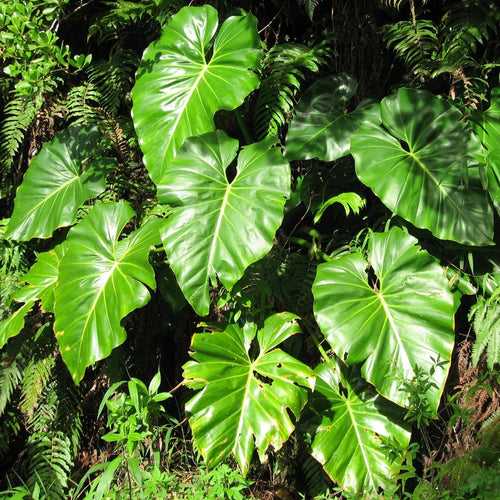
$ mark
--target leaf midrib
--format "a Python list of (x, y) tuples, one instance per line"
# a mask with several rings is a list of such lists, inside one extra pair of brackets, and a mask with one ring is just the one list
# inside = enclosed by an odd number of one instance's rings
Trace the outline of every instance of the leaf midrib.
[(50, 200), (54, 198), (60, 191), (67, 189), (70, 185), (76, 181), (82, 180), (78, 174), (69, 180), (62, 184), (55, 190), (46, 197), (42, 198), (42, 200), (29, 210), (24, 217), (23, 216), (24, 221), (28, 220), (31, 215), (38, 210), (41, 206), (45, 204)]
[(358, 426), (352, 410), (348, 399), (345, 399), (345, 405), (347, 409), (349, 416), (351, 420), (352, 427), (354, 430), (365, 465), (370, 482), (372, 486), (376, 487), (373, 477), (371, 469), (370, 462), (367, 456), (363, 441), (362, 442), (361, 436), (359, 432)]

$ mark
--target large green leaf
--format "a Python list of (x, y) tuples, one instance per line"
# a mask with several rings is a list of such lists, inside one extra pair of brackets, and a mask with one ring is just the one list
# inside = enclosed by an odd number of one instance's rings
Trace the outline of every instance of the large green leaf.
[[(193, 336), (191, 348), (193, 359), (184, 365), (184, 376), (186, 385), (199, 391), (186, 405), (195, 444), (209, 466), (215, 465), (232, 453), (245, 474), (248, 470), (255, 446), (262, 460), (270, 444), (277, 451), (295, 430), (288, 409), (297, 420), (307, 400), (307, 388), (313, 389), (315, 380), (314, 373), (310, 368), (277, 347), (289, 337), (300, 332), (295, 315), (288, 313), (280, 313), (269, 317), (259, 331), (254, 324), (247, 324), (242, 328), (235, 324), (229, 325), (223, 332), (199, 334)], [(254, 359), (249, 353), (251, 346), (256, 342), (259, 352)]]
[(102, 135), (96, 129), (70, 127), (57, 135), (53, 140), (45, 144), (31, 162), (17, 191), (14, 208), (7, 230), (6, 236), (13, 239), (23, 241), (33, 238), (49, 238), (55, 229), (73, 224), (77, 209), (87, 200), (96, 196), (105, 189), (105, 172), (108, 160), (96, 157), (97, 145)]
[(113, 349), (125, 341), (126, 335), (120, 321), (134, 309), (144, 306), (150, 299), (148, 288), (155, 289), (154, 271), (148, 260), (150, 247), (159, 241), (159, 220), (151, 219), (126, 238), (119, 240), (121, 233), (135, 213), (125, 201), (115, 203), (100, 203), (93, 207), (85, 219), (70, 230), (65, 254), (60, 264), (58, 285), (55, 294), (55, 313), (56, 319), (54, 327), (63, 359), (76, 383), (81, 380), (87, 367), (109, 355)]
[(59, 266), (65, 252), (66, 244), (62, 243), (50, 251), (39, 254), (36, 262), (27, 273), (23, 276), (22, 280), (26, 282), (26, 285), (14, 294), (14, 300), (21, 302), (26, 302), (36, 300), (40, 300), (43, 308), (46, 312), (54, 312), (54, 302), (55, 290), (58, 278)]
[(25, 318), (31, 309), (35, 301), (32, 300), (27, 302), (20, 307), (9, 316), (0, 322), (0, 349), (6, 344), (9, 339), (19, 334), (22, 330), (24, 326), (25, 322)]
[(500, 142), (496, 149), (492, 149), (487, 156), (487, 165), (486, 170), (487, 176), (487, 188), (494, 205), (498, 213), (500, 214)]
[(478, 114), (475, 118), (477, 122), (475, 129), (481, 141), (487, 149), (491, 151), (500, 147), (500, 87), (497, 87), (492, 90), (489, 108), (483, 112)]
[(477, 168), (467, 168), (472, 155), (471, 146), (475, 142), (463, 123), (461, 113), (442, 99), (424, 91), (402, 88), (394, 95), (384, 98), (380, 105), (382, 124), (364, 122), (352, 137), (351, 151), (355, 159), (356, 172), (361, 181), (372, 189), (387, 207), (419, 228), (429, 229), (436, 237), (472, 245), (492, 245), (493, 231), (493, 214), (486, 192), (482, 189)]
[(58, 277), (58, 272), (59, 264), (65, 250), (65, 242), (54, 248), (53, 250), (39, 254), (37, 260), (27, 273), (22, 277), (22, 281), (26, 282), (25, 286), (16, 291), (13, 296), (13, 300), (24, 304), (13, 313), (0, 323), (0, 348), (11, 338), (19, 334), (24, 326), (24, 321), (26, 316), (31, 310), (34, 304), (37, 300), (41, 301), (43, 309), (47, 312), (53, 312), (54, 296), (54, 292)]
[(144, 156), (144, 161), (153, 180), (157, 181), (186, 138), (214, 130), (213, 115), (220, 109), (230, 110), (239, 106), (247, 95), (258, 87), (259, 81), (254, 71), (260, 54), (260, 42), (256, 28), (256, 18), (251, 15), (232, 16), (224, 22), (214, 40), (218, 25), (217, 11), (209, 5), (199, 7), (184, 7), (173, 17), (162, 32), (161, 37), (146, 49), (132, 93), (134, 122)]
[(500, 86), (492, 90), (490, 107), (482, 113), (478, 113), (475, 117), (476, 123), (475, 129), (482, 143), (485, 147), (487, 151), (483, 151), (486, 168), (486, 182), (488, 191), (498, 213), (500, 213)]
[[(428, 373), (435, 385), (427, 393), (427, 399), (432, 410), (436, 412), (447, 375), (454, 343), (454, 302), (444, 271), (434, 258), (417, 246), (417, 240), (398, 227), (384, 233), (372, 233), (367, 261), (359, 251), (320, 265), (313, 285), (314, 311), (318, 323), (335, 353), (349, 364), (362, 363), (362, 376), (375, 386), (380, 394), (400, 405), (408, 405), (408, 395), (401, 391), (402, 381), (414, 381), (416, 366)], [(376, 278), (375, 283), (370, 283), (367, 272), (368, 265), (372, 268)], [(441, 364), (431, 377), (431, 369), (438, 357)]]
[(325, 161), (333, 161), (349, 154), (352, 134), (364, 120), (369, 120), (379, 124), (379, 105), (362, 105), (351, 112), (347, 112), (347, 107), (357, 91), (357, 83), (351, 76), (340, 74), (318, 80), (310, 87), (298, 104), (295, 116), (290, 125), (287, 136), (286, 147), (286, 155), (289, 160), (303, 160), (316, 158)]
[(394, 475), (401, 463), (400, 457), (393, 462), (384, 448), (388, 443), (403, 450), (408, 446), (410, 438), (408, 427), (403, 424), (401, 411), (397, 406), (381, 397), (369, 386), (358, 379), (341, 373), (338, 364), (332, 359), (330, 363), (322, 363), (315, 370), (317, 376), (315, 395), (312, 405), (321, 416), (321, 421), (312, 444), (312, 454), (323, 466), (328, 475), (346, 491), (354, 494), (367, 495), (377, 492), (378, 488), (387, 488), (394, 483)]
[(223, 132), (217, 131), (187, 140), (184, 146), (158, 183), (158, 197), (160, 201), (177, 206), (162, 232), (162, 239), (170, 265), (186, 298), (200, 316), (209, 312), (209, 285), (219, 279), (228, 290), (241, 278), (247, 266), (261, 258), (271, 249), (274, 235), (282, 221), (285, 201), (290, 191), (290, 170), (279, 149), (272, 147), (272, 138), (244, 147), (239, 154), (235, 179), (229, 182), (225, 171), (235, 158), (238, 148), (238, 141), (230, 138)]

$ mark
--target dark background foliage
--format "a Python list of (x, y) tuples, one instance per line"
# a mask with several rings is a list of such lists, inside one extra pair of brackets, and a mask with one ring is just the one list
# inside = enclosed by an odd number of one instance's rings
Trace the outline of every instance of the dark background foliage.
[[(301, 92), (320, 76), (345, 72), (360, 82), (353, 106), (365, 99), (380, 99), (399, 86), (419, 87), (450, 98), (467, 115), (487, 107), (491, 89), (498, 85), (498, 6), (487, 0), (396, 1), (350, 0), (223, 1), (193, 2), (189, 5), (209, 3), (217, 7), (221, 20), (242, 8), (255, 14), (266, 54), (261, 64), (262, 90), (247, 100), (236, 115), (220, 112), (215, 119), (243, 143), (255, 142), (273, 128), (282, 140)], [(492, 479), (486, 472), (477, 471), (470, 455), (480, 444), (477, 430), (489, 419), (497, 418), (500, 395), (495, 371), (488, 370), (483, 359), (474, 367), (470, 357), (479, 324), (471, 324), (470, 307), (492, 294), (491, 272), (497, 271), (498, 250), (470, 248), (440, 241), (392, 215), (367, 187), (356, 179), (352, 157), (338, 160), (335, 169), (319, 160), (293, 162), (294, 194), (270, 255), (250, 267), (231, 295), (221, 288), (213, 291), (215, 306), (201, 327), (247, 316), (259, 320), (274, 310), (300, 313), (305, 331), (315, 334), (311, 290), (317, 263), (323, 255), (363, 245), (366, 229), (383, 230), (388, 220), (407, 226), (425, 248), (442, 262), (455, 286), (473, 287), (474, 293), (464, 299), (456, 317), (456, 344), (451, 372), (438, 419), (414, 428), (413, 441), (420, 444), (410, 476), (411, 489), (422, 479), (457, 492), (464, 486), (452, 461), (467, 457), (458, 465), (480, 476), (474, 494)], [(186, 2), (174, 0), (49, 0), (25, 2), (13, 0), (10, 6), (34, 25), (17, 35), (10, 29), (8, 10), (0, 20), (0, 62), (4, 70), (0, 77), (0, 218), (10, 217), (15, 192), (30, 161), (42, 145), (69, 124), (95, 124), (100, 128), (106, 149), (119, 163), (108, 183), (104, 199), (127, 199), (141, 216), (155, 207), (154, 187), (144, 168), (130, 114), (130, 92), (144, 48), (159, 35), (162, 26)], [(128, 341), (88, 372), (80, 387), (74, 387), (45, 326), (53, 318), (35, 309), (20, 336), (0, 352), (0, 489), (25, 482), (31, 489), (38, 481), (45, 482), (50, 498), (62, 497), (91, 465), (106, 458), (108, 450), (100, 439), (105, 420), (96, 416), (100, 400), (110, 383), (134, 376), (148, 382), (160, 366), (164, 390), (177, 389), (182, 379), (182, 364), (187, 360), (191, 336), (200, 326), (200, 320), (184, 300), (160, 249), (152, 256), (159, 287), (148, 305), (125, 318)], [(323, 486), (334, 488), (311, 459), (304, 459), (308, 435), (296, 436), (264, 466), (256, 465), (251, 472), (253, 494), (266, 498), (292, 498), (300, 492), (310, 496)], [(38, 252), (51, 248), (66, 235), (63, 228), (51, 239), (18, 244), (0, 238), (0, 312), (5, 318), (13, 308), (11, 295)], [(313, 223), (313, 208), (329, 196), (347, 191), (354, 191), (367, 199), (366, 210), (346, 218), (341, 206), (332, 206), (318, 224)], [(181, 387), (167, 403), (168, 412), (181, 421), (188, 391)], [(311, 364), (319, 359), (313, 344), (289, 345), (289, 350)], [(178, 445), (179, 469), (194, 470), (198, 459)], [(189, 429), (184, 423), (175, 429), (180, 441), (189, 443)], [(302, 44), (297, 54), (286, 53), (282, 46), (293, 43)], [(54, 35), (54, 40), (38, 41), (36, 34), (46, 30)], [(451, 464), (446, 472), (436, 472), (435, 464)], [(27, 4), (32, 11), (23, 10), (19, 5)], [(19, 51), (7, 49), (18, 43)]]

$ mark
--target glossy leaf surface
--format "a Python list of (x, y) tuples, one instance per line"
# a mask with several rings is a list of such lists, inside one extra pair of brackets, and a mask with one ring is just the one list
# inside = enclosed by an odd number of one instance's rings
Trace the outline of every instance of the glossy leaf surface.
[(325, 161), (333, 161), (349, 154), (352, 134), (365, 119), (379, 124), (379, 105), (363, 105), (351, 112), (347, 112), (347, 107), (357, 91), (357, 83), (351, 76), (340, 74), (318, 80), (310, 87), (298, 104), (295, 116), (290, 125), (287, 136), (286, 147), (286, 155), (289, 160), (304, 160), (316, 158)]
[[(242, 328), (235, 324), (229, 325), (224, 332), (199, 334), (193, 336), (191, 348), (193, 359), (184, 365), (185, 385), (199, 391), (186, 405), (195, 444), (210, 467), (233, 454), (244, 474), (248, 471), (255, 447), (262, 460), (269, 446), (279, 450), (295, 428), (288, 410), (297, 420), (307, 400), (307, 388), (314, 389), (315, 374), (310, 368), (277, 347), (285, 340), (300, 331), (296, 321), (297, 317), (289, 313), (278, 313), (265, 320), (263, 328), (258, 331), (255, 325), (247, 324)], [(253, 359), (249, 353), (252, 342), (258, 346), (258, 355)]]
[(25, 286), (16, 291), (13, 296), (14, 301), (23, 303), (23, 305), (15, 311), (7, 318), (0, 322), (0, 348), (11, 338), (19, 334), (24, 326), (24, 321), (26, 316), (30, 311), (37, 300), (41, 300), (42, 306), (45, 312), (54, 312), (53, 308), (54, 304), (54, 292), (58, 277), (58, 269), (60, 261), (64, 253), (65, 245), (64, 243), (50, 251), (39, 254), (37, 260), (27, 273), (22, 277), (22, 281), (26, 282)]
[(275, 233), (282, 221), (285, 201), (290, 191), (290, 167), (270, 139), (244, 147), (238, 157), (235, 177), (230, 183), (225, 171), (237, 155), (238, 141), (230, 138), (223, 132), (217, 131), (187, 140), (184, 146), (158, 183), (158, 197), (161, 202), (177, 206), (162, 230), (162, 239), (169, 263), (185, 296), (199, 315), (208, 315), (210, 302), (209, 285), (219, 279), (228, 290), (240, 279), (248, 266), (261, 258), (271, 249)]
[(6, 344), (9, 339), (19, 334), (22, 330), (24, 326), (26, 316), (32, 308), (34, 301), (29, 301), (24, 304), (9, 316), (0, 322), (0, 349)]
[(97, 196), (105, 189), (105, 172), (107, 160), (96, 158), (96, 147), (102, 135), (95, 129), (70, 127), (57, 135), (53, 140), (45, 144), (40, 151), (32, 160), (17, 191), (13, 212), (7, 230), (6, 236), (13, 239), (23, 241), (33, 238), (50, 238), (55, 229), (72, 224), (77, 210), (87, 199)]
[(398, 464), (397, 459), (394, 463), (389, 459), (387, 450), (383, 449), (384, 441), (396, 444), (403, 449), (409, 445), (410, 433), (407, 427), (402, 424), (402, 412), (397, 406), (378, 395), (373, 389), (359, 381), (343, 376), (339, 377), (336, 367), (322, 362), (315, 370), (317, 377), (313, 405), (321, 416), (321, 421), (312, 444), (312, 454), (323, 466), (328, 475), (345, 490), (351, 493), (364, 495), (377, 492), (377, 488), (386, 488), (393, 483), (394, 470)]
[(500, 147), (500, 87), (494, 88), (491, 93), (491, 102), (489, 108), (477, 116), (476, 119), (478, 123), (475, 129), (481, 141), (488, 150), (492, 151)]
[[(436, 412), (447, 375), (454, 343), (454, 303), (444, 271), (434, 258), (417, 246), (417, 240), (398, 227), (388, 232), (371, 234), (368, 262), (361, 253), (356, 252), (320, 265), (313, 285), (314, 309), (316, 320), (335, 353), (349, 364), (363, 363), (361, 371), (363, 377), (375, 387), (381, 395), (402, 406), (408, 405), (407, 394), (401, 391), (402, 381), (414, 380), (416, 366), (430, 374), (435, 358), (444, 364), (431, 377), (436, 386), (430, 388), (426, 396), (432, 410)], [(375, 275), (375, 283), (369, 283), (367, 270), (370, 265)]]
[(26, 302), (32, 300), (41, 300), (43, 309), (47, 312), (54, 312), (54, 304), (55, 290), (58, 278), (59, 266), (65, 252), (66, 244), (62, 243), (50, 251), (39, 254), (36, 262), (22, 279), (27, 283), (24, 287), (17, 291), (14, 296), (15, 301)]
[(425, 91), (401, 88), (397, 93), (382, 100), (380, 108), (383, 127), (377, 124), (365, 122), (352, 136), (352, 153), (355, 159), (356, 172), (360, 180), (374, 191), (387, 207), (419, 228), (428, 229), (438, 238), (470, 245), (491, 245), (493, 236), (493, 214), (486, 192), (482, 189), (477, 168), (466, 168), (472, 155), (471, 146), (474, 142), (463, 124), (461, 113), (441, 99)]
[(172, 17), (159, 38), (146, 49), (132, 93), (134, 122), (144, 156), (144, 161), (153, 181), (157, 182), (186, 138), (215, 130), (213, 118), (215, 112), (221, 109), (232, 110), (239, 106), (248, 94), (257, 88), (260, 81), (254, 72), (260, 53), (260, 40), (257, 33), (255, 16), (249, 15), (233, 16), (225, 21), (216, 35), (218, 24), (218, 13), (213, 7), (207, 5), (200, 7), (185, 7)]
[(496, 149), (492, 149), (487, 156), (487, 165), (486, 169), (487, 175), (487, 188), (493, 203), (498, 213), (500, 214), (500, 142)]
[(124, 201), (116, 203), (101, 203), (92, 208), (87, 217), (70, 231), (67, 241), (67, 248), (59, 269), (59, 281), (55, 295), (55, 323), (54, 328), (63, 359), (76, 383), (81, 380), (87, 367), (109, 355), (113, 349), (125, 341), (126, 335), (120, 321), (134, 309), (144, 306), (150, 299), (148, 288), (155, 289), (154, 273), (148, 259), (150, 249), (159, 239), (159, 220), (151, 219), (130, 235), (120, 240), (120, 236), (125, 226), (135, 214), (132, 208)]

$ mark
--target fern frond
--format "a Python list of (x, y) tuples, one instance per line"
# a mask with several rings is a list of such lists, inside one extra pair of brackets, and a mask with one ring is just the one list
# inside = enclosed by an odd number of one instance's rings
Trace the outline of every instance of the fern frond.
[(39, 359), (33, 358), (30, 360), (23, 373), (23, 377), (21, 389), (21, 401), (19, 407), (22, 413), (30, 420), (40, 401), (40, 397), (50, 378), (55, 364), (55, 356), (51, 353)]
[(453, 5), (443, 16), (443, 35), (439, 57), (442, 66), (456, 68), (470, 64), (477, 64), (473, 57), (479, 46), (485, 44), (489, 38), (497, 34), (499, 17), (498, 10), (489, 0), (464, 0)]
[(37, 411), (33, 413), (27, 423), (28, 430), (33, 434), (47, 432), (50, 430), (56, 421), (59, 403), (59, 399), (56, 388), (57, 384), (57, 379), (52, 379), (44, 388), (41, 395)]
[(258, 139), (271, 135), (275, 135), (286, 122), (292, 110), (295, 103), (294, 99), (300, 87), (306, 76), (306, 72), (318, 72), (321, 65), (325, 64), (332, 53), (327, 44), (323, 43), (310, 47), (299, 44), (288, 43), (274, 46), (267, 54), (263, 61), (262, 76), (262, 81), (256, 104), (254, 119)]
[(100, 114), (98, 110), (101, 95), (97, 89), (92, 83), (87, 82), (79, 86), (72, 88), (69, 92), (64, 103), (64, 106), (67, 111), (67, 117), (69, 121), (79, 125), (92, 125), (98, 122), (100, 118)]
[(384, 37), (388, 47), (393, 49), (396, 54), (411, 70), (417, 76), (426, 76), (430, 75), (432, 68), (432, 63), (436, 56), (439, 46), (438, 29), (431, 20), (416, 20), (416, 22), (408, 21), (402, 21), (389, 25), (385, 28)]
[(177, 11), (180, 7), (182, 2), (174, 0), (165, 0), (161, 1), (149, 0), (136, 1), (124, 0), (111, 0), (104, 3), (109, 10), (92, 24), (89, 29), (89, 39), (93, 38), (99, 42), (107, 42), (117, 40), (122, 37), (125, 31), (129, 31), (142, 26), (144, 31), (150, 31), (159, 24), (162, 25), (172, 12)]
[(4, 414), (6, 408), (11, 399), (14, 392), (18, 386), (22, 378), (22, 369), (17, 360), (15, 359), (9, 360), (6, 355), (0, 364), (0, 417)]
[(10, 445), (12, 440), (18, 435), (21, 430), (21, 422), (19, 413), (12, 409), (8, 409), (2, 416), (0, 420), (0, 457), (6, 456), (10, 449)]
[(109, 60), (93, 64), (88, 71), (89, 81), (99, 93), (100, 97), (100, 105), (110, 113), (117, 113), (125, 98), (128, 94), (133, 84), (135, 70), (139, 62), (137, 55), (133, 52), (128, 50), (121, 50), (113, 53)]
[(30, 436), (26, 445), (27, 451), (27, 465), (26, 467), (28, 487), (32, 488), (37, 484), (41, 487), (45, 494), (45, 498), (58, 499), (66, 498), (66, 492), (69, 477), (73, 464), (73, 459), (71, 451), (71, 444), (67, 436), (60, 431), (45, 433), (35, 433)]
[(309, 498), (313, 498), (324, 495), (328, 490), (329, 486), (329, 482), (320, 463), (311, 456), (307, 454), (301, 463), (302, 474), (304, 479), (304, 486)]
[(0, 165), (4, 171), (8, 171), (12, 165), (17, 152), (24, 139), (26, 133), (36, 116), (38, 108), (34, 101), (21, 97), (16, 97), (5, 106), (4, 111), (5, 117), (0, 127)]
[[(61, 362), (57, 360), (51, 370), (49, 375), (41, 374), (49, 378), (39, 396), (36, 389), (31, 389), (38, 397), (36, 411), (27, 416), (26, 427), (30, 434), (26, 445), (27, 451), (24, 467), (25, 473), (24, 477), (31, 489), (37, 484), (44, 491), (46, 498), (67, 498), (67, 489), (69, 477), (79, 450), (83, 430), (82, 415), (79, 396), (77, 391), (68, 379)], [(55, 360), (54, 353), (51, 357)]]
[(299, 5), (303, 6), (308, 16), (311, 21), (313, 20), (314, 12), (321, 1), (322, 0), (298, 0)]
[(472, 362), (476, 367), (482, 354), (486, 351), (486, 355), (487, 365), (490, 370), (494, 370), (494, 365), (500, 363), (500, 303), (493, 298), (487, 300), (480, 297), (471, 312), (470, 318), (473, 318), (473, 326), (476, 333), (476, 338), (472, 350)]

